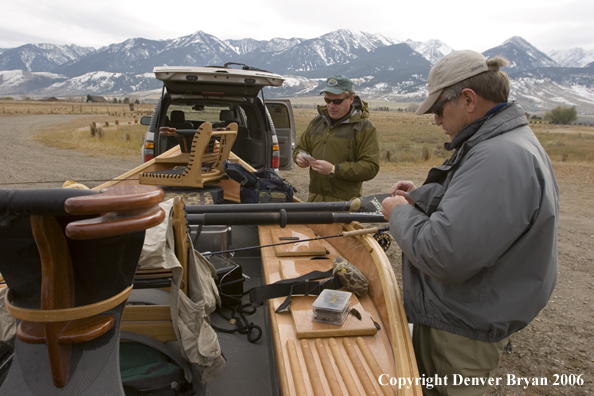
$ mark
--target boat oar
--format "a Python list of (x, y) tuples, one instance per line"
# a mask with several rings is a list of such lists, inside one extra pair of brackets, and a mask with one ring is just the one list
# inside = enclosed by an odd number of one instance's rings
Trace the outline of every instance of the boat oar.
[[(187, 214), (186, 218), (191, 224), (206, 225), (270, 225), (277, 224), (283, 227), (289, 224), (323, 224), (346, 223), (354, 221), (369, 223), (374, 223), (387, 222), (381, 213), (357, 213), (345, 212), (341, 213), (325, 212), (288, 212), (283, 208), (277, 213), (260, 212), (252, 213), (217, 213)], [(228, 205), (219, 205), (223, 207)]]
[(265, 212), (275, 212), (283, 209), (288, 212), (343, 212), (362, 213), (381, 212), (381, 202), (392, 194), (375, 194), (346, 201), (332, 202), (298, 202), (276, 203), (240, 204), (208, 205), (186, 205), (186, 213), (191, 214), (222, 213), (242, 213)]
[(209, 256), (240, 251), (270, 247), (282, 245), (290, 244), (313, 241), (331, 238), (342, 237), (351, 237), (363, 235), (372, 234), (383, 232), (389, 230), (389, 226), (385, 226), (383, 227), (366, 228), (353, 231), (348, 231), (337, 234), (326, 236), (305, 239), (293, 240), (271, 244), (246, 247), (221, 251), (213, 252), (208, 252), (200, 253), (204, 256)]

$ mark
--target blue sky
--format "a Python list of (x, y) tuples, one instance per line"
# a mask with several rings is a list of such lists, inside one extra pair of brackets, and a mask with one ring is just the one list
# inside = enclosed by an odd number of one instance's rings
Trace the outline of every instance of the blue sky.
[(159, 40), (185, 36), (200, 30), (222, 39), (251, 38), (265, 40), (277, 37), (287, 38), (296, 37), (308, 39), (339, 29), (378, 33), (397, 41), (439, 39), (455, 49), (472, 49), (481, 52), (498, 45), (513, 36), (521, 36), (542, 51), (579, 47), (594, 51), (594, 31), (592, 27), (594, 0), (567, 0), (563, 1), (541, 0), (500, 0), (493, 2), (431, 0), (402, 2), (390, 1), (362, 1), (344, 0), (337, 2), (329, 2), (306, 0), (295, 1), (233, 0), (220, 1), (182, 0), (162, 2), (107, 0), (89, 2), (68, 0), (13, 0), (2, 5), (3, 22), (0, 26), (0, 48), (11, 48), (30, 43), (73, 44), (97, 48), (137, 37)]

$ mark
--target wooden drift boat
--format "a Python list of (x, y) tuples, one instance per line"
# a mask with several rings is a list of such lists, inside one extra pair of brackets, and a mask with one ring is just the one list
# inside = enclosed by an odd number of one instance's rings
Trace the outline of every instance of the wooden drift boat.
[[(398, 285), (389, 260), (377, 241), (369, 233), (353, 237), (340, 235), (365, 228), (358, 222), (323, 224), (299, 224), (245, 223), (230, 221), (224, 224), (206, 225), (194, 221), (189, 207), (206, 204), (220, 207), (220, 213), (225, 213), (225, 205), (239, 203), (239, 184), (224, 177), (219, 164), (227, 158), (251, 168), (227, 149), (233, 142), (232, 137), (227, 144), (221, 139), (218, 153), (208, 156), (213, 168), (193, 187), (189, 179), (182, 181), (191, 165), (201, 166), (204, 147), (212, 132), (205, 126), (205, 133), (195, 135), (193, 146), (201, 148), (192, 153), (191, 163), (181, 152), (179, 146), (95, 189), (100, 190), (109, 186), (140, 186), (140, 180), (163, 187), (166, 198), (176, 196), (171, 223), (175, 241), (175, 253), (185, 271), (181, 291), (188, 294), (188, 245), (210, 259), (219, 275), (223, 300), (241, 295), (251, 288), (271, 284), (284, 279), (292, 279), (316, 270), (325, 271), (331, 269), (335, 258), (341, 256), (359, 268), (369, 280), (369, 291), (361, 296), (352, 295), (349, 309), (355, 307), (356, 313), (349, 313), (342, 326), (312, 321), (312, 303), (317, 296), (292, 295), (289, 310), (277, 313), (277, 309), (285, 300), (285, 296), (268, 300), (249, 317), (250, 329), (258, 326), (262, 333), (257, 342), (248, 342), (245, 335), (235, 330), (229, 319), (213, 313), (210, 318), (226, 361), (225, 367), (218, 376), (199, 388), (206, 395), (385, 395), (422, 395), (420, 384), (398, 388), (398, 378), (414, 381), (418, 375), (411, 339)], [(169, 306), (167, 302), (138, 307), (127, 305), (114, 322), (118, 329), (150, 336), (160, 341), (174, 341), (178, 337), (173, 329)], [(167, 275), (167, 269), (137, 272), (135, 278), (152, 279)], [(67, 384), (65, 388), (50, 394), (97, 394), (83, 387), (69, 389)], [(185, 165), (187, 171), (177, 172), (175, 177), (155, 176), (181, 164)], [(233, 297), (226, 286), (225, 277), (236, 277), (233, 290), (241, 289)], [(234, 254), (210, 256), (205, 252), (235, 250)], [(77, 379), (78, 365), (72, 364), (69, 369), (72, 378)], [(295, 243), (263, 247), (285, 241), (293, 238)], [(172, 186), (160, 185), (161, 180), (175, 180)], [(41, 385), (34, 389), (23, 394), (37, 395)], [(223, 266), (215, 258), (224, 256)], [(22, 376), (31, 375), (31, 371), (23, 370)], [(18, 364), (25, 367), (28, 363), (21, 359)], [(106, 365), (101, 371), (115, 371)], [(22, 387), (28, 381), (25, 377), (19, 383)], [(337, 235), (326, 239), (306, 240)], [(158, 286), (161, 293), (169, 289)], [(116, 357), (110, 356), (108, 362), (113, 362)]]
[[(306, 394), (311, 395), (422, 395), (418, 388), (396, 390), (379, 384), (378, 380), (381, 375), (386, 385), (392, 378), (417, 378), (418, 374), (405, 314), (400, 299), (399, 288), (387, 257), (374, 239), (369, 235), (355, 237), (326, 239), (317, 246), (299, 247), (291, 254), (273, 247), (262, 248), (262, 256), (264, 275), (267, 284), (311, 270), (326, 270), (332, 267), (332, 258), (342, 256), (361, 269), (370, 282), (369, 291), (357, 299), (358, 303), (353, 304), (362, 316), (361, 320), (349, 314), (343, 326), (311, 322), (311, 304), (316, 296), (292, 296), (292, 312), (274, 313), (285, 298), (277, 298), (269, 302), (268, 307), (271, 319), (281, 394), (294, 395)], [(352, 225), (342, 224), (325, 225), (298, 225), (282, 230), (276, 226), (259, 226), (260, 243), (265, 244), (272, 243), (278, 233), (304, 235), (315, 233), (320, 236), (333, 235), (353, 229)], [(319, 247), (328, 252), (326, 260), (318, 259)]]

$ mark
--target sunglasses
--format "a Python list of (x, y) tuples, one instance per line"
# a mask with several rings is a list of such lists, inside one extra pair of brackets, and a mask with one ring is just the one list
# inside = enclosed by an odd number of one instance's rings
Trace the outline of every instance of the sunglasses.
[(431, 113), (435, 114), (436, 116), (441, 117), (443, 116), (443, 108), (446, 103), (452, 99), (444, 99), (435, 104), (430, 108)]
[(324, 97), (324, 101), (328, 104), (333, 103), (335, 105), (339, 105), (345, 100), (349, 98), (336, 99), (333, 99), (333, 100), (326, 97)]

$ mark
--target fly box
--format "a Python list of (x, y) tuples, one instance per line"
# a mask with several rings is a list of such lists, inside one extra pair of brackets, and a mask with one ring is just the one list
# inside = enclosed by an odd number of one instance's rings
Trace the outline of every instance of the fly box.
[(312, 305), (312, 320), (319, 322), (337, 325), (342, 325), (349, 311), (352, 293), (338, 290), (324, 289)]

